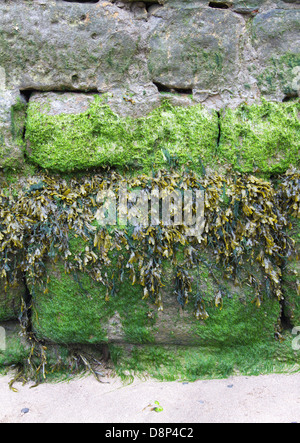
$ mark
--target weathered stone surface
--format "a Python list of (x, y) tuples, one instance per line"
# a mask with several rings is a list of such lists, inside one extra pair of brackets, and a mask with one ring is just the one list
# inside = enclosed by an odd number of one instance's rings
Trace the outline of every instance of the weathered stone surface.
[(261, 94), (280, 100), (287, 94), (296, 94), (296, 90), (291, 85), (296, 75), (293, 69), (299, 66), (299, 11), (297, 2), (276, 2), (258, 0), (219, 2), (196, 2), (170, 1), (162, 5), (139, 2), (127, 3), (118, 2), (114, 4), (102, 0), (97, 3), (51, 2), (29, 2), (21, 1), (0, 2), (0, 71), (6, 75), (8, 89), (47, 91), (93, 91), (113, 93), (118, 107), (124, 95), (139, 104), (134, 111), (137, 116), (149, 112), (159, 103), (159, 92), (153, 81), (161, 88), (167, 87), (192, 92), (195, 100), (203, 102), (206, 106), (217, 109), (227, 105), (234, 107), (245, 101), (257, 101)]
[[(162, 95), (158, 93), (157, 88), (152, 84), (145, 90), (140, 87), (134, 85), (126, 91), (119, 89), (114, 89), (112, 93), (106, 94), (106, 101), (112, 110), (121, 117), (141, 117), (146, 115), (161, 104), (163, 99)], [(36, 103), (40, 105), (41, 110), (49, 115), (70, 114), (76, 115), (85, 112), (93, 102), (94, 98), (99, 93), (63, 92), (35, 92), (31, 95), (29, 103)], [(178, 97), (181, 99), (179, 105), (183, 103), (184, 97)], [(194, 101), (190, 99), (189, 104)]]
[(276, 9), (256, 16), (253, 21), (252, 30), (252, 39), (253, 45), (256, 51), (256, 60), (249, 66), (249, 70), (256, 79), (258, 85), (263, 95), (271, 99), (275, 99), (280, 101), (286, 97), (297, 96), (300, 89), (300, 10), (290, 10)]
[(58, 2), (48, 2), (40, 4), (25, 1), (20, 3), (0, 4), (1, 19), (0, 24), (1, 35), (0, 40), (0, 66), (5, 69), (9, 85), (23, 89), (51, 90), (66, 89), (73, 90), (77, 89), (107, 91), (115, 85), (133, 83), (134, 76), (145, 76), (142, 45), (144, 38), (139, 32), (140, 22), (133, 20), (134, 17), (127, 12), (107, 2), (100, 2), (96, 4), (89, 4)]
[(232, 3), (232, 7), (234, 11), (241, 13), (251, 13), (252, 11), (256, 11), (261, 9), (267, 3), (266, 0), (249, 0), (245, 1), (241, 0), (233, 0)]

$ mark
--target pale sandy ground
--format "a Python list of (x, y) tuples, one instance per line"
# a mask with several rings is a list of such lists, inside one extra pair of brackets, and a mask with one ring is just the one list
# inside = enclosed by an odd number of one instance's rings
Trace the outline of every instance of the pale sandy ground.
[[(153, 380), (142, 381), (137, 379), (131, 384), (124, 385), (120, 380), (105, 378), (106, 383), (98, 383), (92, 376), (55, 384), (44, 384), (32, 389), (27, 385), (16, 384), (17, 394), (8, 388), (9, 376), (0, 377), (0, 423), (223, 423), (247, 423), (300, 423), (300, 373), (288, 375), (267, 375), (252, 377), (232, 377), (220, 380), (204, 380), (191, 383), (173, 382), (160, 382)], [(147, 405), (152, 405), (158, 400), (164, 411), (156, 413)], [(24, 408), (28, 408), (29, 412), (25, 414), (20, 411)]]

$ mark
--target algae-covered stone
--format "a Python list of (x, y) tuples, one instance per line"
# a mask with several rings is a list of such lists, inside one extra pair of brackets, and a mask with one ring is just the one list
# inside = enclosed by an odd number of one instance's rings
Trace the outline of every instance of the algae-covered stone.
[(3, 279), (0, 279), (0, 321), (5, 321), (17, 319), (19, 318), (21, 311), (21, 301), (25, 294), (25, 287), (21, 281), (15, 282), (15, 284), (11, 286), (7, 286)]
[(299, 261), (300, 253), (300, 220), (294, 220), (292, 229), (290, 234), (295, 241), (296, 245), (297, 255), (291, 259), (287, 262), (284, 268), (283, 277), (283, 285), (285, 302), (284, 305), (284, 313), (285, 315), (293, 326), (300, 326), (300, 259)]
[(151, 321), (148, 316), (148, 304), (141, 299), (141, 292), (138, 287), (127, 285), (120, 286), (118, 295), (105, 302), (106, 288), (100, 283), (96, 283), (86, 275), (81, 273), (66, 275), (62, 263), (47, 268), (51, 276), (47, 296), (39, 289), (34, 287), (34, 307), (37, 317), (33, 318), (34, 330), (39, 338), (58, 343), (78, 343), (87, 344), (104, 343), (108, 341), (146, 343), (153, 341), (150, 327)]
[(258, 375), (291, 371), (294, 372), (299, 370), (298, 357), (298, 351), (293, 351), (291, 340), (277, 341), (273, 339), (245, 346), (219, 347), (214, 347), (163, 345), (110, 345), (111, 356), (116, 373), (123, 378), (132, 377), (143, 374), (163, 381), (176, 381), (180, 380), (193, 381), (205, 378), (227, 378), (232, 375)]
[(275, 103), (263, 101), (260, 105), (243, 105), (235, 110), (227, 109), (223, 112), (221, 119), (221, 136), (218, 151), (219, 157), (222, 162), (227, 162), (233, 164), (234, 168), (244, 172), (250, 172), (261, 171), (267, 173), (279, 173), (284, 172), (288, 169), (290, 165), (299, 166), (300, 126), (300, 121), (299, 116), (300, 106), (299, 102)]
[(0, 369), (5, 367), (14, 365), (23, 364), (28, 357), (29, 353), (29, 347), (24, 338), (22, 337), (20, 325), (18, 322), (0, 322), (1, 334), (0, 361)]
[[(279, 302), (274, 298), (266, 297), (260, 309), (253, 303), (255, 295), (253, 290), (246, 284), (242, 288), (234, 287), (222, 279), (220, 272), (217, 277), (227, 289), (227, 295), (223, 301), (223, 309), (215, 306), (215, 297), (218, 290), (218, 285), (209, 273), (205, 265), (199, 269), (200, 277), (194, 272), (194, 293), (190, 295), (190, 301), (183, 310), (174, 292), (175, 286), (175, 270), (166, 261), (164, 265), (162, 297), (164, 309), (158, 311), (152, 299), (144, 299), (144, 288), (138, 284), (132, 285), (128, 276), (124, 274), (122, 282), (118, 279), (119, 273), (115, 265), (101, 269), (103, 275), (107, 272), (114, 281), (114, 295), (110, 297), (110, 291), (101, 283), (94, 282), (86, 273), (76, 272), (66, 275), (62, 261), (55, 264), (45, 264), (50, 280), (45, 291), (45, 285), (32, 287), (33, 301), (33, 328), (38, 338), (57, 343), (74, 343), (91, 344), (102, 343), (169, 344), (211, 346), (229, 346), (250, 344), (273, 338), (280, 311)], [(197, 283), (206, 294), (206, 307), (209, 317), (206, 321), (197, 320), (194, 314)]]
[(24, 161), (23, 154), (24, 145), (22, 140), (25, 125), (26, 105), (25, 101), (22, 98), (18, 92), (2, 90), (0, 86), (0, 168), (5, 169), (19, 169)]
[(30, 160), (43, 168), (63, 172), (98, 167), (114, 166), (120, 168), (138, 168), (150, 171), (153, 166), (159, 167), (168, 165), (163, 152), (168, 151), (171, 157), (180, 164), (185, 164), (189, 162), (199, 162), (200, 157), (204, 163), (211, 162), (217, 143), (219, 131), (217, 113), (208, 111), (200, 105), (185, 108), (173, 106), (167, 102), (144, 117), (135, 119), (128, 117), (121, 117), (114, 113), (105, 101), (106, 97), (76, 94), (38, 94), (29, 104), (26, 129), (27, 153)]

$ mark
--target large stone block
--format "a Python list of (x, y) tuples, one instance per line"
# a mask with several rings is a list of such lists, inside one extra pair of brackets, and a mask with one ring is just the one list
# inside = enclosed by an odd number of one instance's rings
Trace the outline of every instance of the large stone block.
[(26, 293), (26, 289), (24, 283), (20, 280), (16, 281), (10, 286), (7, 285), (5, 281), (1, 277), (0, 282), (0, 321), (6, 321), (18, 319), (21, 313), (21, 308), (22, 298), (24, 298)]
[(256, 51), (256, 60), (248, 67), (250, 72), (256, 79), (263, 96), (280, 101), (287, 97), (295, 96), (299, 93), (300, 87), (299, 73), (300, 67), (300, 10), (294, 10), (276, 9), (258, 15), (254, 18), (252, 26), (252, 43)]
[(171, 88), (186, 89), (211, 94), (226, 89), (231, 89), (236, 82), (239, 69), (239, 44), (240, 36), (243, 30), (244, 19), (225, 10), (200, 7), (193, 3), (189, 5), (185, 4), (184, 8), (166, 10), (164, 18), (155, 28), (150, 39), (150, 51), (148, 63), (150, 73), (152, 78), (155, 82)]
[[(258, 170), (267, 173), (280, 173), (286, 171), (290, 165), (297, 166), (299, 162), (299, 139), (300, 127), (298, 102), (277, 103), (267, 102), (250, 106), (243, 105), (232, 111), (229, 107), (219, 115), (214, 111), (209, 111), (189, 98), (184, 103), (182, 96), (174, 94), (166, 94), (163, 104), (143, 117), (137, 118), (126, 117), (127, 105), (114, 96), (96, 96), (92, 94), (64, 93), (35, 93), (30, 100), (26, 129), (27, 153), (30, 160), (44, 168), (59, 171), (79, 170), (100, 166), (113, 166), (123, 169), (127, 167), (148, 170), (153, 167), (169, 166), (163, 152), (167, 150), (173, 159), (180, 164), (189, 164), (191, 168), (200, 168), (199, 158), (206, 165), (214, 168), (230, 164), (236, 169), (245, 172), (254, 172)], [(140, 109), (140, 105), (129, 102), (133, 116), (136, 105)]]
[(9, 85), (20, 89), (53, 90), (65, 89), (70, 90), (74, 89), (107, 91), (114, 85), (133, 83), (134, 76), (147, 77), (146, 65), (141, 53), (141, 45), (144, 39), (143, 35), (140, 31), (140, 21), (134, 20), (134, 16), (127, 11), (117, 7), (109, 2), (90, 3), (48, 2), (39, 3), (35, 2), (22, 1), (20, 2), (0, 3), (0, 66), (6, 70)]
[[(107, 275), (114, 281), (113, 292), (100, 282), (96, 282), (86, 273), (78, 271), (65, 274), (63, 262), (59, 261), (54, 264), (46, 263), (46, 272), (49, 277), (49, 283), (43, 282), (33, 288), (33, 307), (36, 314), (32, 317), (34, 331), (39, 339), (62, 344), (76, 343), (87, 344), (107, 343), (168, 344), (210, 346), (223, 346), (248, 345), (273, 338), (280, 313), (280, 305), (276, 298), (270, 298), (265, 294), (264, 301), (259, 309), (254, 302), (255, 290), (248, 285), (236, 286), (222, 277), (222, 271), (214, 266), (214, 277), (208, 270), (207, 264), (200, 265), (198, 270), (190, 271), (193, 278), (193, 291), (189, 297), (189, 302), (183, 310), (178, 302), (176, 292), (176, 270), (167, 260), (163, 260), (162, 295), (163, 310), (158, 310), (153, 300), (144, 298), (144, 288), (138, 282), (133, 285), (126, 271), (121, 282), (116, 264), (120, 255), (124, 253), (115, 251), (110, 254), (111, 264), (101, 269), (102, 276)], [(196, 310), (197, 292), (200, 288), (205, 295), (205, 308), (209, 316), (205, 321), (197, 319), (195, 315)], [(75, 239), (71, 244), (71, 253), (77, 255), (87, 247), (82, 241)], [(215, 301), (221, 284), (228, 295), (224, 297), (222, 310), (220, 303), (216, 308)], [(208, 255), (204, 253), (204, 261), (213, 264)], [(260, 270), (254, 269), (255, 275), (259, 276)]]

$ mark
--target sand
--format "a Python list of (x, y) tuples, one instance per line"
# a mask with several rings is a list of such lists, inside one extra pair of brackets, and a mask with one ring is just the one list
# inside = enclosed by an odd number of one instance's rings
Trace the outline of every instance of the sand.
[[(0, 376), (0, 423), (196, 423), (300, 423), (300, 373), (286, 375), (239, 376), (220, 380), (200, 380), (192, 383), (172, 382), (161, 382), (154, 380), (142, 380), (136, 379), (130, 384), (123, 384), (118, 378), (103, 378), (103, 383), (99, 383), (91, 376), (60, 383), (46, 383), (33, 388), (28, 384), (24, 386), (16, 383), (17, 393), (11, 391), (8, 386), (9, 376)], [(154, 411), (155, 401), (158, 401), (163, 410), (159, 412)]]

